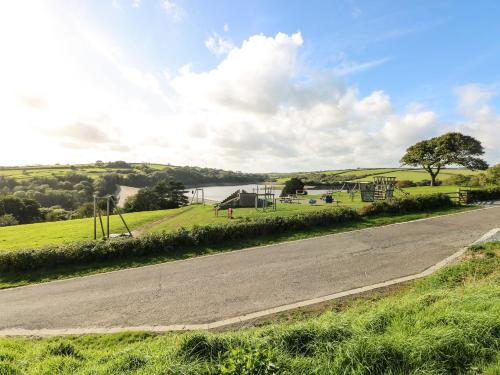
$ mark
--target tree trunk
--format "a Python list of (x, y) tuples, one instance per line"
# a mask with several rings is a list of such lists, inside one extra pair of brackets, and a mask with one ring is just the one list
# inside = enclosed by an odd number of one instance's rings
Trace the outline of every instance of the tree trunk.
[(430, 172), (431, 176), (431, 185), (429, 186), (435, 186), (436, 182), (436, 178), (437, 174), (431, 173)]

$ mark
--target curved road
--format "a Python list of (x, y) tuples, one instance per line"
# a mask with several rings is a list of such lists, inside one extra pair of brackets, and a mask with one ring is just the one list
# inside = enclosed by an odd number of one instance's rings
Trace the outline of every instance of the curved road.
[(500, 206), (399, 224), (249, 249), (78, 278), (0, 291), (0, 334), (31, 333), (41, 330), (57, 332), (96, 332), (124, 327), (147, 327), (209, 323), (280, 306), (419, 273), (471, 243), (491, 229), (500, 226)]

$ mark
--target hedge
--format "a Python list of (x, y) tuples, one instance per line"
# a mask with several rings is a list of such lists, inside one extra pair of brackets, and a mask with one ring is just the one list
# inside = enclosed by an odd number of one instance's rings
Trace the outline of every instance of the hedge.
[(72, 242), (66, 244), (35, 249), (25, 249), (0, 252), (0, 272), (16, 272), (55, 267), (65, 265), (78, 265), (127, 257), (154, 255), (168, 255), (188, 247), (203, 245), (215, 245), (224, 243), (232, 240), (247, 239), (294, 230), (306, 229), (354, 221), (360, 218), (359, 214), (354, 210), (349, 208), (333, 208), (331, 209), (283, 217), (281, 216), (267, 217), (250, 220), (245, 220), (219, 225), (213, 225), (195, 226), (191, 229), (182, 228), (176, 231), (151, 234), (136, 238), (121, 238), (110, 241), (94, 241)]
[(468, 197), (467, 195), (468, 202), (488, 201), (491, 200), (500, 199), (500, 187), (493, 187), (491, 188), (486, 189), (472, 190), (468, 191)]
[(446, 208), (452, 207), (456, 205), (448, 195), (440, 193), (427, 195), (411, 196), (393, 199), (388, 201), (377, 201), (360, 209), (360, 214), (364, 216), (370, 216), (384, 214), (400, 214)]
[(68, 265), (79, 265), (131, 257), (157, 255), (168, 255), (193, 246), (219, 245), (235, 240), (253, 239), (262, 236), (292, 231), (328, 226), (360, 220), (362, 216), (368, 216), (384, 214), (401, 214), (426, 210), (447, 208), (455, 205), (448, 195), (442, 194), (434, 194), (413, 197), (397, 198), (390, 201), (375, 202), (364, 207), (358, 211), (353, 209), (340, 207), (288, 216), (278, 216), (236, 220), (227, 224), (195, 226), (190, 229), (182, 228), (176, 231), (150, 234), (136, 238), (120, 238), (109, 241), (91, 241), (75, 242), (35, 249), (12, 250), (0, 252), (0, 272), (17, 272)]

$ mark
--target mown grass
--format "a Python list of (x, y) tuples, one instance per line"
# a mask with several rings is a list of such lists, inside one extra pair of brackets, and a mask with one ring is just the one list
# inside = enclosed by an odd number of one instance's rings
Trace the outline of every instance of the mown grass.
[(215, 333), (200, 332), (155, 334), (143, 332), (47, 338), (0, 338), (0, 373), (7, 374), (299, 374), (497, 374), (500, 367), (500, 309), (499, 268), (500, 242), (471, 249), (459, 264), (449, 266), (428, 277), (413, 283), (382, 299), (360, 298), (352, 300), (340, 310), (328, 310), (318, 316), (305, 318), (298, 315), (296, 320), (286, 323), (269, 322), (258, 327)]
[(274, 235), (262, 236), (252, 239), (241, 239), (230, 241), (220, 245), (187, 247), (178, 251), (172, 252), (167, 255), (156, 255), (141, 257), (132, 257), (87, 264), (55, 267), (50, 269), (42, 269), (29, 272), (7, 273), (0, 273), (0, 289), (72, 277), (111, 271), (127, 268), (144, 266), (145, 265), (190, 258), (192, 257), (236, 250), (248, 247), (266, 245), (287, 241), (292, 241), (324, 235), (337, 233), (407, 221), (453, 213), (457, 213), (475, 209), (475, 207), (458, 207), (454, 208), (409, 214), (393, 215), (383, 215), (368, 217), (363, 217), (358, 221), (340, 224), (329, 227), (320, 227), (314, 229), (284, 232)]
[[(56, 244), (72, 241), (84, 240), (93, 238), (93, 218), (86, 218), (66, 221), (50, 222), (20, 225), (4, 227), (0, 227), (0, 251), (10, 249), (30, 248)], [(129, 228), (133, 230), (146, 224), (174, 214), (186, 209), (181, 209), (176, 209), (130, 213), (124, 214), (125, 219)], [(117, 214), (110, 217), (110, 233), (126, 233), (126, 229)], [(99, 223), (98, 220), (98, 235), (102, 235)], [(106, 231), (106, 221), (103, 217), (103, 224)]]

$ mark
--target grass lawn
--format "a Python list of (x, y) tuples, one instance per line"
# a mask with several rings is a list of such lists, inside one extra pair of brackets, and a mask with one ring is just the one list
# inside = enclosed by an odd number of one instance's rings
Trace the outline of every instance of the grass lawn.
[[(471, 210), (476, 207), (459, 207), (456, 208), (409, 214), (372, 217), (364, 217), (355, 222), (334, 225), (330, 227), (322, 227), (311, 230), (292, 231), (266, 236), (262, 236), (251, 239), (229, 241), (223, 245), (209, 246), (199, 246), (179, 249), (166, 255), (154, 255), (142, 257), (136, 257), (122, 258), (105, 262), (99, 262), (80, 265), (63, 266), (29, 272), (15, 273), (0, 273), (0, 289), (65, 278), (79, 276), (153, 264), (183, 259), (222, 252), (231, 251), (254, 246), (267, 245), (280, 242), (297, 240), (330, 234), (396, 223)], [(193, 209), (184, 214), (192, 213)], [(221, 220), (228, 220), (226, 217)]]
[(457, 374), (462, 373), (491, 375), (500, 373), (499, 337), (500, 317), (499, 289), (500, 271), (499, 265), (500, 242), (473, 249), (457, 264), (449, 266), (428, 277), (388, 291), (376, 291), (364, 296), (330, 302), (312, 315), (299, 312), (283, 314), (264, 324), (255, 327), (216, 333), (196, 332), (155, 334), (143, 332), (47, 338), (0, 338), (0, 374), (190, 374), (302, 374)]
[[(93, 219), (91, 218), (64, 221), (39, 223), (4, 227), (0, 227), (0, 251), (8, 249), (15, 249), (39, 247), (52, 244), (58, 244), (70, 241), (93, 239)], [(128, 213), (124, 215), (126, 222), (132, 230), (146, 224), (185, 209), (179, 209)], [(117, 214), (110, 217), (110, 233), (125, 233), (126, 229)], [(99, 221), (98, 222), (98, 233), (100, 232)], [(106, 223), (104, 219), (104, 227)]]
[[(199, 205), (194, 207), (189, 211), (181, 215), (177, 216), (172, 220), (168, 220), (149, 229), (148, 232), (172, 231), (182, 227), (189, 228), (196, 224), (201, 225), (205, 225), (225, 223), (229, 221), (228, 217), (227, 210), (220, 210), (217, 218), (215, 215), (213, 207), (209, 205), (203, 206)], [(266, 216), (287, 216), (304, 212), (308, 212), (325, 209), (332, 206), (320, 205), (298, 204), (285, 204), (277, 203), (277, 211), (268, 210), (264, 211), (251, 208), (238, 208), (233, 210), (233, 217), (232, 221), (242, 220), (246, 218), (254, 218)]]

